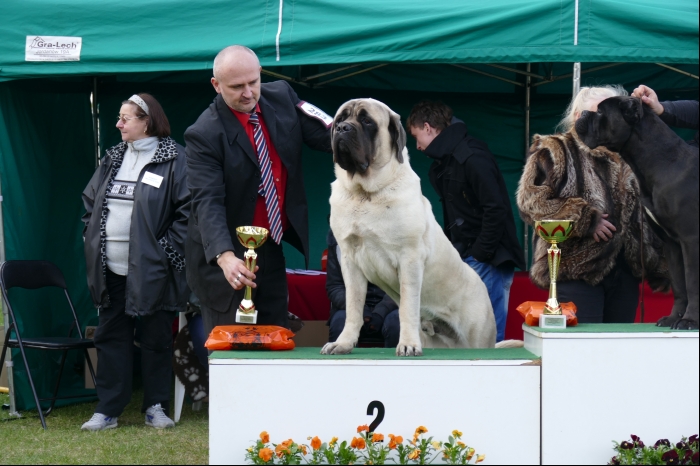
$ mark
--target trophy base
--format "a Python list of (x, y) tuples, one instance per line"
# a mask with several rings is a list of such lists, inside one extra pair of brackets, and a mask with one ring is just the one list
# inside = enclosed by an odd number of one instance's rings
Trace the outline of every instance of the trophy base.
[(562, 315), (555, 315), (541, 314), (539, 318), (539, 328), (560, 329), (566, 329), (566, 316)]
[(251, 313), (242, 313), (239, 308), (236, 313), (236, 320), (235, 318), (236, 323), (251, 324), (257, 324), (257, 319), (258, 311), (256, 310)]

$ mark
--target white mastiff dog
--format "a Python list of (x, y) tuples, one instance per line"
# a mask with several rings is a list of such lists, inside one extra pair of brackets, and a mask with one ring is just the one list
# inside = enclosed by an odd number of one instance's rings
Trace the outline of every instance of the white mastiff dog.
[(400, 337), (396, 352), (400, 356), (420, 356), (424, 347), (491, 348), (495, 346), (496, 326), (487, 290), (480, 278), (460, 257), (436, 221), (429, 202), (422, 194), (420, 180), (409, 164), (405, 133), (398, 115), (383, 103), (372, 99), (355, 99), (340, 106), (333, 123), (332, 138), (336, 180), (332, 184), (330, 223), (342, 253), (341, 268), (346, 287), (346, 324), (336, 342), (328, 343), (322, 348), (322, 354), (345, 354), (351, 352), (357, 341), (363, 321), (363, 309), (368, 281), (377, 285), (399, 303)]

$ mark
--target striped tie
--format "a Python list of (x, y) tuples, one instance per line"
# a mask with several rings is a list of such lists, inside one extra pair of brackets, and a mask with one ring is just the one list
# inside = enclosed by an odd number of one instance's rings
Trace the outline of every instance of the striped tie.
[(262, 176), (258, 191), (259, 194), (265, 196), (265, 204), (269, 221), (271, 238), (278, 244), (280, 244), (283, 232), (276, 188), (273, 180), (271, 163), (267, 146), (259, 120), (259, 116), (255, 113), (250, 114), (249, 122), (254, 126), (254, 139), (256, 147)]

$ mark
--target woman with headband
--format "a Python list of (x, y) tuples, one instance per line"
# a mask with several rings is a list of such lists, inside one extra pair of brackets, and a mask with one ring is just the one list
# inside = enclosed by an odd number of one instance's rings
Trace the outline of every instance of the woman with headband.
[(108, 150), (83, 194), (85, 209), (84, 245), (89, 290), (99, 315), (99, 322), (94, 339), (99, 361), (96, 375), (98, 403), (92, 418), (81, 426), (83, 430), (97, 431), (117, 427), (117, 419), (131, 399), (134, 334), (135, 326), (139, 327), (144, 398), (142, 407), (146, 425), (158, 428), (174, 427), (174, 423), (168, 416), (172, 375), (172, 323), (176, 312), (185, 310), (187, 294), (184, 249), (190, 201), (189, 191), (186, 184), (186, 164), (184, 148), (170, 137), (170, 125), (162, 108), (155, 98), (142, 92), (122, 102), (116, 125), (122, 136), (122, 142)]

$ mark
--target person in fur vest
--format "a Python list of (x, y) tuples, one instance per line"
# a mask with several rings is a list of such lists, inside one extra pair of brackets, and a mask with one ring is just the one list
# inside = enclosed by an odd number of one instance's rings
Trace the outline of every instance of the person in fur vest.
[[(653, 232), (646, 221), (642, 222), (638, 182), (629, 166), (618, 155), (602, 147), (591, 150), (578, 138), (573, 124), (584, 110), (596, 112), (599, 103), (609, 97), (628, 94), (619, 86), (584, 87), (572, 101), (560, 126), (565, 132), (548, 136), (535, 135), (516, 195), (517, 204), (524, 221), (534, 226), (535, 221), (546, 219), (574, 219), (574, 229), (571, 237), (560, 245), (562, 252), (557, 285), (559, 302), (575, 302), (579, 323), (632, 323), (635, 318), (639, 295), (639, 284), (643, 274), (655, 291), (668, 291), (670, 283), (661, 241)], [(546, 251), (549, 245), (536, 236), (530, 277), (535, 284), (543, 288), (550, 286)]]

